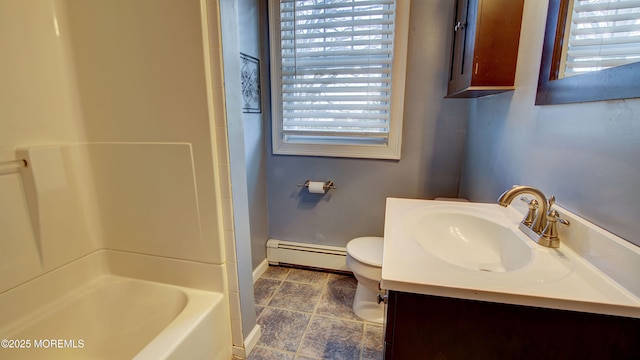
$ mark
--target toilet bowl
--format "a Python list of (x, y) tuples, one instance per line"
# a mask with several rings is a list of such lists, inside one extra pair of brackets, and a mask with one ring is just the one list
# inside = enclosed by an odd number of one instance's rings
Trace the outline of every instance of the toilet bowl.
[(346, 247), (347, 255), (346, 260), (347, 266), (353, 273), (357, 281), (357, 286), (353, 304), (353, 309), (356, 315), (367, 321), (382, 324), (384, 320), (384, 303), (377, 304), (377, 296), (380, 291), (378, 283), (381, 279), (383, 244), (383, 237), (360, 237), (350, 240)]

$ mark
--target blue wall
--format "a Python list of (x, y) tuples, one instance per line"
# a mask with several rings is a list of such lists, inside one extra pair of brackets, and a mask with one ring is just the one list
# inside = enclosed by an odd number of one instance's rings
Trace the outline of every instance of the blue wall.
[(539, 188), (548, 195), (555, 195), (559, 205), (640, 246), (640, 130), (640, 99), (548, 106), (534, 106), (547, 6), (547, 1), (526, 0), (515, 92), (474, 100), (470, 106), (465, 162), (461, 186), (461, 195), (476, 201), (494, 202), (500, 193), (515, 184), (528, 184)]
[[(367, 235), (383, 235), (385, 197), (389, 196), (427, 198), (459, 195), (475, 201), (494, 202), (500, 193), (514, 184), (529, 184), (538, 187), (549, 195), (555, 194), (559, 204), (630, 241), (640, 245), (640, 223), (636, 221), (640, 211), (640, 100), (611, 101), (570, 105), (534, 106), (547, 6), (546, 2), (530, 0), (525, 1), (516, 83), (517, 91), (474, 100), (460, 99), (444, 99), (448, 69), (450, 26), (453, 8), (452, 1), (413, 1), (411, 7), (407, 88), (404, 122), (403, 157), (401, 161), (388, 161), (271, 155), (270, 143), (267, 139), (267, 166), (270, 238), (342, 246), (353, 237)], [(306, 179), (334, 180), (338, 188), (324, 196), (308, 195), (295, 186)]]
[(266, 35), (266, 31), (262, 31), (261, 26), (267, 25), (261, 22), (261, 15), (267, 16), (261, 9), (261, 0), (240, 0), (238, 4), (239, 40), (238, 46), (241, 53), (248, 55), (259, 60), (262, 67), (260, 71), (262, 83), (261, 90), (263, 101), (262, 112), (248, 112), (242, 114), (242, 121), (248, 202), (249, 206), (249, 220), (252, 262), (252, 267), (256, 268), (266, 257), (266, 242), (269, 236), (267, 217), (266, 154), (265, 136), (266, 120), (269, 116), (269, 107), (264, 106), (268, 101), (268, 90), (267, 61), (261, 52), (268, 54), (267, 50), (262, 47), (268, 43), (260, 38)]
[[(269, 142), (267, 164), (269, 220), (270, 237), (275, 239), (340, 246), (344, 246), (353, 237), (369, 235), (383, 236), (385, 197), (435, 198), (439, 196), (456, 197), (458, 192), (467, 114), (467, 101), (443, 99), (447, 85), (450, 32), (454, 2), (445, 0), (432, 1), (413, 1), (411, 5), (409, 44), (403, 135), (402, 159), (398, 161), (272, 155)], [(306, 180), (333, 180), (338, 188), (322, 196), (308, 193), (295, 185)]]

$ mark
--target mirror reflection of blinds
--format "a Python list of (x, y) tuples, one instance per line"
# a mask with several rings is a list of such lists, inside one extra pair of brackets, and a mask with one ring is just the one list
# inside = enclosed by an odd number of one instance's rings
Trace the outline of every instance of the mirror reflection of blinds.
[(282, 69), (283, 135), (288, 142), (317, 143), (345, 141), (363, 143), (386, 143), (389, 133), (389, 124), (395, 7), (394, 0), (280, 0)]
[(570, 29), (565, 64), (565, 76), (570, 76), (592, 71), (596, 71), (640, 61), (640, 0), (574, 0), (574, 8), (571, 17)]

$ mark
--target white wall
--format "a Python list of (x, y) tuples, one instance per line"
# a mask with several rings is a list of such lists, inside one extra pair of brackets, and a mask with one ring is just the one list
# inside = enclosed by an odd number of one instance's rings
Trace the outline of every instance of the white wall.
[[(73, 55), (76, 82), (81, 106), (85, 139), (90, 142), (141, 143), (170, 143), (189, 143), (192, 149), (194, 185), (197, 189), (197, 198), (193, 199), (200, 217), (201, 237), (197, 237), (189, 246), (171, 249), (174, 255), (184, 254), (187, 259), (217, 263), (222, 263), (224, 258), (216, 221), (217, 217), (212, 141), (215, 129), (210, 127), (201, 18), (201, 5), (199, 0), (181, 1), (177, 0), (95, 1), (67, 0), (64, 5), (68, 18), (71, 51)], [(123, 156), (140, 150), (123, 144), (119, 149)], [(158, 152), (153, 153), (160, 161), (167, 155), (161, 152), (161, 146), (157, 146)], [(166, 173), (180, 171), (166, 163)], [(103, 214), (109, 214), (114, 209), (103, 209)], [(164, 202), (163, 206), (172, 206), (171, 202)], [(176, 207), (175, 214), (182, 212)], [(148, 202), (150, 208), (157, 209)]]
[(640, 123), (640, 99), (548, 106), (534, 106), (547, 9), (547, 1), (526, 0), (518, 58), (516, 88), (514, 92), (469, 101), (470, 105), (465, 161), (460, 194), (476, 201), (494, 202), (502, 192), (515, 184), (528, 184), (539, 188), (548, 195), (555, 195), (558, 204), (640, 246), (640, 224), (637, 220), (640, 213)]
[[(241, 7), (238, 0), (228, 0), (220, 3), (219, 7), (221, 35), (220, 40), (223, 62), (223, 72), (225, 99), (225, 115), (228, 144), (228, 153), (230, 169), (229, 174), (233, 185), (230, 190), (233, 212), (233, 217), (231, 221), (235, 243), (235, 254), (237, 262), (237, 281), (234, 285), (236, 289), (231, 289), (232, 313), (233, 334), (232, 338), (234, 346), (242, 347), (245, 340), (252, 334), (259, 334), (256, 320), (253, 288), (251, 240), (251, 201), (249, 195), (251, 177), (249, 176), (251, 168), (247, 162), (248, 155), (246, 151), (244, 122), (242, 108), (240, 54), (240, 29), (242, 25), (239, 16)], [(232, 310), (235, 305), (236, 311)]]
[[(70, 0), (0, 0), (0, 48), (3, 54), (0, 69), (0, 161), (16, 159), (16, 148), (61, 144), (39, 156), (56, 161), (33, 162), (25, 174), (0, 175), (1, 224), (17, 224), (0, 229), (1, 279), (12, 279), (0, 289), (15, 285), (97, 249), (114, 249), (208, 264), (217, 270), (208, 279), (225, 289), (224, 269), (225, 253), (221, 188), (230, 184), (217, 166), (219, 152), (226, 161), (226, 141), (218, 146), (219, 129), (211, 114), (223, 116), (221, 82), (215, 90), (206, 80), (215, 78), (209, 65), (221, 63), (219, 52), (211, 58), (202, 28), (206, 10), (200, 0), (122, 0), (100, 1)], [(32, 174), (42, 187), (34, 189), (29, 179)], [(219, 36), (217, 25), (209, 36)], [(56, 186), (46, 186), (55, 179), (47, 176), (56, 176)]]
[[(53, 20), (58, 8), (54, 2), (42, 1), (21, 1), (1, 0), (0, 6), (0, 68), (0, 161), (10, 161), (23, 156), (16, 149), (34, 146), (76, 142), (82, 139), (79, 114), (72, 84), (69, 80), (70, 60), (66, 46)], [(77, 184), (86, 178), (82, 171), (84, 163), (73, 150), (55, 151), (44, 164), (47, 168), (39, 168), (41, 178), (54, 177), (59, 181), (47, 188), (43, 188), (38, 204), (34, 203), (34, 188), (17, 171), (0, 173), (0, 265), (0, 292), (12, 287), (97, 249), (101, 239), (90, 229), (94, 223), (93, 210), (80, 196)]]
[(76, 102), (73, 96), (73, 88), (68, 80), (70, 71), (69, 58), (64, 40), (59, 36), (52, 20), (58, 9), (54, 2), (0, 0), (0, 47), (2, 54), (0, 62), (0, 118), (2, 129), (0, 133), (0, 159), (4, 160), (14, 158), (14, 147), (45, 143), (78, 141), (81, 137)]

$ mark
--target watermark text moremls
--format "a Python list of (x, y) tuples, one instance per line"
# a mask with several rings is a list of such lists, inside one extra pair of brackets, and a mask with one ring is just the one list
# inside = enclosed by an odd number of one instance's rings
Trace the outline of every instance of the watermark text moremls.
[(2, 339), (0, 342), (0, 347), (4, 349), (29, 349), (33, 348), (48, 349), (81, 349), (85, 347), (85, 339)]
[(45, 349), (54, 348), (70, 348), (79, 349), (84, 348), (85, 344), (83, 339), (73, 340), (75, 339), (33, 339), (34, 348), (47, 348)]

